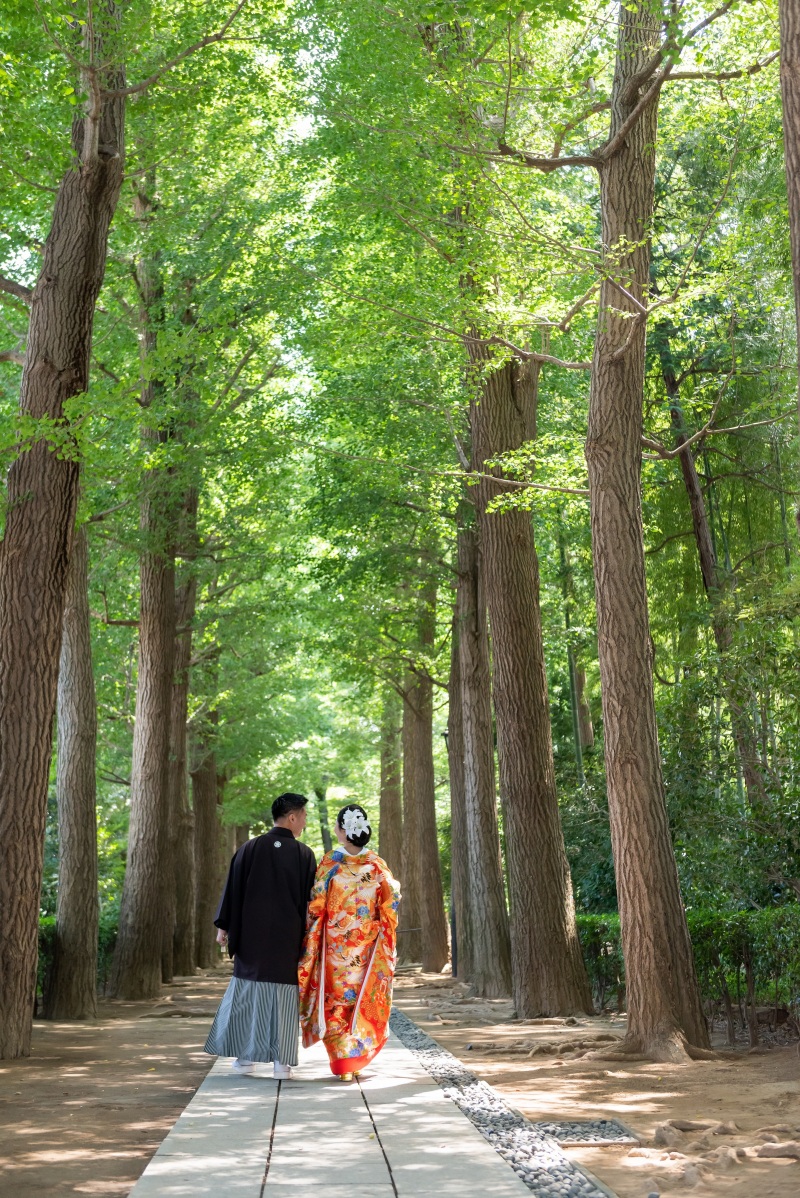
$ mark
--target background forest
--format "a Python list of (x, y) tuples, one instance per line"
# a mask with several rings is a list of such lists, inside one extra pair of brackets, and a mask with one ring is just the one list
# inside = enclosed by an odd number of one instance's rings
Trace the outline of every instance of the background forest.
[[(727, 1001), (745, 977), (753, 1001), (792, 1002), (800, 985), (800, 814), (797, 358), (776, 0), (540, 0), (396, 5), (299, 0), (210, 8), (193, 0), (3, 3), (0, 31), (0, 396), (6, 547), (29, 487), (13, 471), (40, 446), (73, 473), (75, 530), (68, 574), (43, 859), (32, 852), (24, 877), (40, 892), (40, 1011), (76, 1017), (92, 1009), (98, 920), (101, 984), (121, 997), (147, 997), (167, 978), (217, 960), (211, 920), (229, 855), (243, 838), (268, 828), (270, 800), (286, 788), (310, 795), (307, 840), (320, 856), (342, 803), (362, 802), (377, 825), (380, 849), (404, 884), (400, 953), (439, 971), (454, 917), (460, 972), (482, 993), (512, 991), (521, 1014), (588, 1004), (586, 978), (573, 955), (572, 897), (596, 1003), (624, 993), (607, 778), (621, 735), (607, 713), (645, 728), (651, 684), (658, 738), (649, 781), (617, 782), (663, 798), (704, 998)], [(34, 335), (43, 362), (71, 337), (69, 311), (43, 350), (41, 327), (66, 219), (65, 196), (76, 152), (84, 166), (94, 101), (103, 114), (92, 152), (107, 174), (108, 237), (91, 234), (99, 295), (88, 325), (89, 376), (62, 396), (58, 411), (25, 399)], [(638, 642), (604, 588), (625, 546), (632, 527), (589, 496), (640, 494), (649, 633)], [(532, 981), (549, 905), (562, 911), (561, 999)], [(625, 892), (642, 909), (674, 868), (657, 845)], [(634, 703), (603, 696), (600, 665), (625, 679), (650, 678)], [(617, 429), (614, 404), (627, 386), (640, 415)], [(30, 653), (42, 663), (54, 638), (36, 618)], [(631, 468), (604, 485), (590, 476), (608, 457)], [(655, 175), (636, 197), (630, 154)], [(604, 360), (604, 320), (613, 308), (617, 341)], [(23, 827), (21, 798), (0, 831)], [(627, 204), (635, 224), (608, 232)], [(604, 409), (603, 371), (617, 371)], [(118, 141), (103, 142), (110, 112)]]

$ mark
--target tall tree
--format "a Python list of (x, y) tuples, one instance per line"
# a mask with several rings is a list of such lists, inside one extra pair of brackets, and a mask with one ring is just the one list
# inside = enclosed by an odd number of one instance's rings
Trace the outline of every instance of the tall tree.
[[(790, 236), (793, 270), (797, 344), (800, 345), (800, 11), (795, 0), (779, 0), (780, 40), (780, 73), (783, 114), (784, 152), (787, 187)], [(798, 418), (800, 422), (800, 367), (799, 363)]]
[(72, 141), (77, 161), (61, 179), (32, 304), (19, 411), (37, 430), (23, 443), (9, 473), (7, 517), (0, 552), (0, 908), (0, 1058), (29, 1055), (36, 972), (39, 902), (48, 782), (66, 580), (79, 486), (79, 462), (64, 403), (87, 390), (94, 311), (105, 271), (108, 232), (121, 190), (124, 160), (125, 71), (118, 59), (120, 6), (107, 0), (83, 28), (81, 88), (86, 97), (83, 113), (73, 124)]
[(383, 696), (381, 714), (379, 832), (379, 853), (391, 870), (399, 876), (402, 857), (402, 763), (400, 737), (401, 717), (397, 692), (394, 686), (386, 685)]
[[(462, 905), (469, 932), (468, 979), (477, 994), (493, 998), (511, 993), (512, 968), (497, 816), (488, 632), (482, 582), (477, 528), (473, 525), (459, 527), (457, 543), (457, 626), (454, 631), (455, 651), (458, 655), (458, 702), (460, 719), (461, 783), (463, 787), (463, 835), (466, 860), (466, 875), (463, 885)], [(453, 844), (453, 860), (457, 853)]]
[(57, 764), (56, 783), (59, 841), (58, 897), (53, 970), (45, 1000), (45, 1016), (54, 1019), (84, 1019), (96, 1016), (98, 919), (97, 866), (96, 771), (97, 714), (93, 671), (88, 593), (88, 543), (85, 523), (76, 532), (67, 577), (57, 699)]
[(175, 586), (175, 631), (174, 674), (171, 699), (168, 778), (168, 797), (169, 825), (172, 844), (168, 857), (172, 865), (174, 912), (172, 971), (179, 975), (192, 974), (195, 962), (195, 905), (194, 820), (188, 796), (188, 768), (187, 725), (192, 645), (192, 628), (196, 609), (197, 581), (195, 561), (198, 494), (196, 487), (189, 487), (185, 493), (176, 544), (183, 551), (185, 575)]
[(463, 712), (459, 647), (459, 603), (458, 598), (454, 607), (451, 637), (451, 663), (448, 687), (448, 715), (447, 740), (450, 792), (451, 906), (451, 960), (453, 976), (469, 982), (473, 976), (469, 865), (465, 802)]
[(617, 55), (611, 105), (611, 141), (621, 143), (600, 168), (603, 253), (608, 264), (602, 284), (592, 369), (586, 458), (588, 466), (608, 798), (627, 982), (628, 1048), (662, 1060), (685, 1060), (687, 1052), (707, 1049), (708, 1040), (667, 817), (653, 693), (653, 653), (649, 627), (641, 506), (641, 466), (646, 324), (641, 316), (648, 299), (650, 229), (653, 212), (658, 89), (650, 81), (661, 54), (662, 5), (654, 0), (640, 0), (620, 7)]
[(152, 998), (160, 992), (165, 936), (168, 947), (168, 975), (171, 971), (175, 903), (174, 868), (170, 850), (169, 763), (171, 707), (175, 653), (175, 503), (172, 477), (157, 455), (171, 438), (171, 427), (158, 428), (163, 382), (158, 378), (154, 364), (163, 317), (163, 292), (158, 254), (148, 246), (148, 226), (154, 206), (155, 179), (151, 176), (135, 195), (135, 214), (144, 231), (145, 247), (136, 268), (140, 305), (142, 364), (141, 404), (150, 418), (142, 433), (143, 444), (154, 460), (142, 480), (140, 510), (141, 533), (139, 651), (131, 781), (131, 809), (126, 870), (110, 989), (115, 996), (131, 999)]
[(496, 715), (501, 798), (504, 810), (509, 888), (512, 974), (514, 1004), (521, 1018), (592, 1011), (591, 994), (578, 940), (571, 881), (558, 810), (539, 596), (539, 575), (531, 515), (523, 509), (493, 510), (492, 501), (505, 492), (502, 471), (492, 464), (497, 457), (535, 439), (539, 364), (511, 361), (493, 368), (488, 353), (473, 341), (473, 360), (484, 372), (472, 404), (471, 423), (474, 466), (482, 475), (477, 491), (478, 531), (493, 650), (493, 696)]

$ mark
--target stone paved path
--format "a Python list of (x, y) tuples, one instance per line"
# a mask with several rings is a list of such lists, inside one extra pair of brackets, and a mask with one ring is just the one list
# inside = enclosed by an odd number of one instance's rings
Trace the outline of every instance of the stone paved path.
[(218, 1060), (131, 1192), (131, 1198), (457, 1198), (532, 1198), (530, 1191), (394, 1035), (359, 1084), (340, 1083), (331, 1077), (322, 1045), (302, 1052), (292, 1082), (275, 1083), (269, 1066), (257, 1066), (254, 1076), (233, 1076), (229, 1061)]

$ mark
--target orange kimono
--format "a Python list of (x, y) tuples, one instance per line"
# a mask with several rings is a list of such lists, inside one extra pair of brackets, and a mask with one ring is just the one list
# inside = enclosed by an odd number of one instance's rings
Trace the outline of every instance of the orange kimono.
[(308, 909), (307, 932), (299, 968), (300, 1018), (304, 1047), (323, 1039), (334, 1075), (361, 1071), (378, 1053), (387, 1039), (396, 952), (397, 909), (400, 897), (399, 887), (382, 858), (367, 849), (352, 855), (339, 848), (324, 856), (318, 867)]

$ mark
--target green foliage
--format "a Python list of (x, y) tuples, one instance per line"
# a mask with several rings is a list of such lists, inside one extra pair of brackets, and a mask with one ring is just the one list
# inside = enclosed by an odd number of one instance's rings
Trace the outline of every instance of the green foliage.
[[(687, 915), (701, 994), (708, 1000), (721, 1003), (724, 987), (734, 999), (744, 994), (746, 969), (752, 967), (756, 1001), (768, 1005), (788, 1004), (796, 1007), (800, 1001), (800, 906), (793, 904), (756, 911), (688, 910)], [(624, 1000), (625, 975), (618, 916), (578, 914), (577, 921), (581, 946), (598, 1008), (608, 1004), (609, 997)]]

